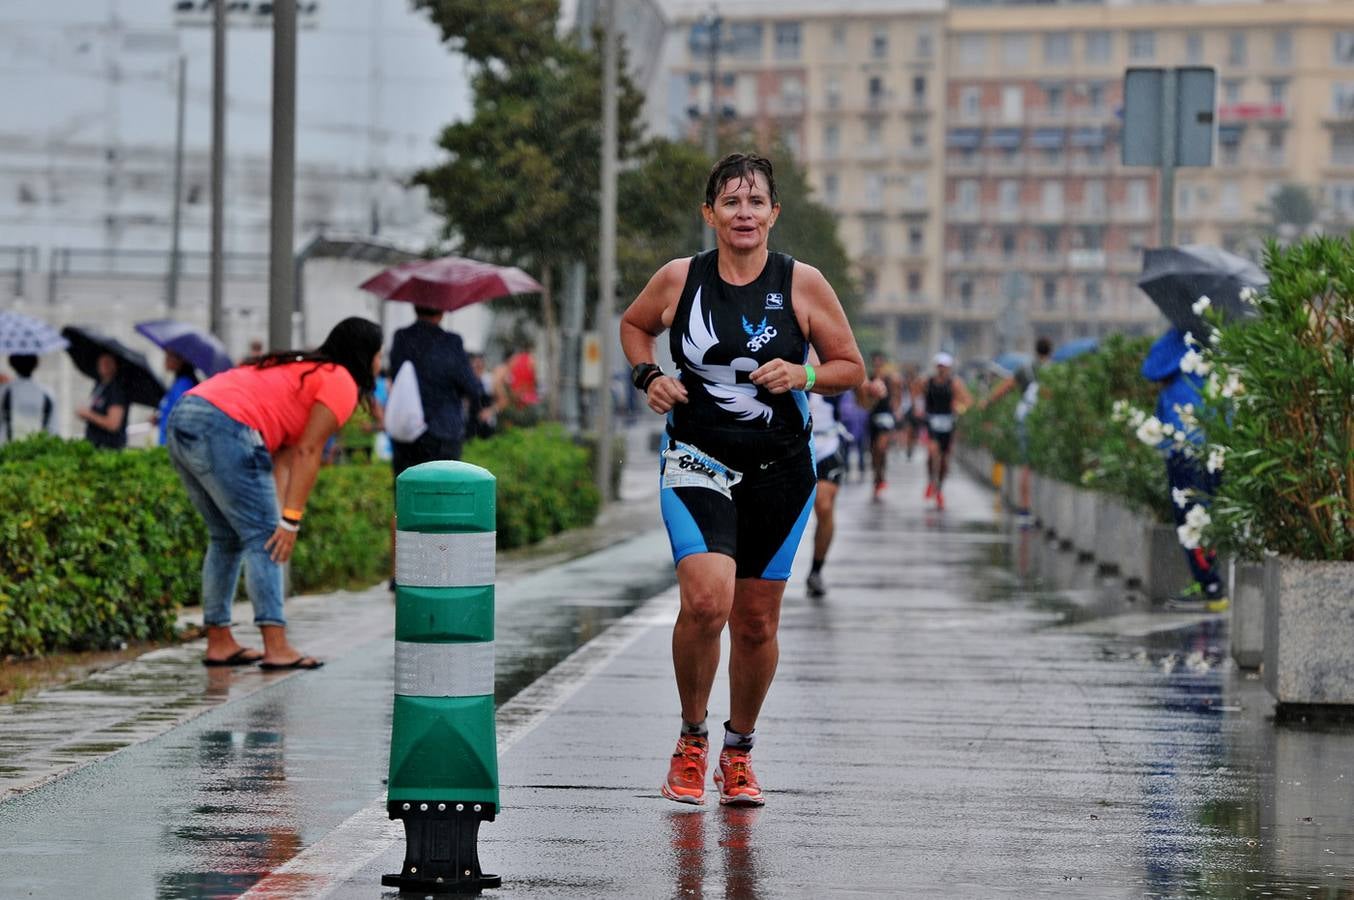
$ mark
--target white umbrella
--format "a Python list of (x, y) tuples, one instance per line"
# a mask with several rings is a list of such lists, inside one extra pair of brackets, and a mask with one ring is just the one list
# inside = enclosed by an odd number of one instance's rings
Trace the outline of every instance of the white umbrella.
[(66, 349), (69, 343), (56, 329), (33, 317), (10, 311), (0, 311), (0, 354), (17, 355), (38, 355)]

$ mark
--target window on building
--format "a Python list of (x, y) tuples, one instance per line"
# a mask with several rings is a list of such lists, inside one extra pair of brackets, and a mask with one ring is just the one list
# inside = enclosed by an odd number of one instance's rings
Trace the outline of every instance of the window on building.
[(866, 209), (876, 210), (884, 208), (886, 184), (883, 173), (871, 172), (865, 175), (864, 182), (864, 193), (863, 202)]
[(916, 57), (923, 59), (929, 59), (934, 54), (934, 36), (932, 32), (929, 28), (920, 28), (916, 34)]
[(958, 236), (960, 251), (966, 257), (968, 257), (977, 251), (979, 233), (977, 228), (969, 227), (964, 227), (959, 230)]
[(1030, 60), (1030, 49), (1031, 37), (1026, 34), (1008, 34), (1001, 37), (1001, 56), (1003, 64), (1010, 67), (1022, 67), (1028, 65)]
[(972, 309), (974, 300), (974, 285), (971, 279), (964, 278), (958, 281), (958, 291), (961, 307), (965, 309)]
[(1042, 240), (1042, 250), (1045, 255), (1050, 256), (1055, 256), (1060, 253), (1061, 245), (1061, 228), (1054, 226), (1045, 226), (1040, 229)]
[(727, 31), (727, 42), (723, 44), (722, 50), (729, 56), (744, 60), (761, 60), (763, 51), (763, 25), (759, 22), (734, 22), (726, 25)]
[(978, 34), (965, 34), (958, 37), (957, 42), (959, 63), (962, 67), (972, 69), (985, 67), (987, 61), (986, 57), (987, 51), (986, 36)]
[(927, 131), (925, 127), (921, 125), (912, 125), (910, 129), (910, 145), (913, 150), (926, 150), (928, 141)]
[(873, 76), (868, 79), (867, 88), (868, 100), (871, 107), (876, 108), (882, 105), (885, 100), (885, 88), (883, 78), (879, 76)]
[(831, 40), (834, 51), (843, 52), (847, 49), (847, 23), (843, 22), (834, 22), (831, 28)]
[(1142, 179), (1133, 179), (1127, 182), (1125, 195), (1127, 210), (1133, 215), (1144, 215), (1149, 211), (1148, 182)]
[(803, 159), (803, 141), (801, 131), (796, 127), (791, 127), (781, 131), (780, 136), (791, 156), (797, 159)]
[(1337, 118), (1354, 118), (1354, 82), (1334, 82), (1332, 86), (1332, 115)]
[(1156, 34), (1153, 30), (1139, 29), (1129, 31), (1129, 58), (1133, 61), (1152, 61), (1155, 57)]
[(1106, 208), (1106, 183), (1101, 180), (1089, 180), (1083, 185), (1084, 197), (1083, 201), (1086, 212), (1095, 215), (1104, 213)]
[(906, 198), (908, 205), (912, 208), (924, 208), (927, 203), (927, 181), (926, 176), (919, 174), (913, 174), (908, 177), (906, 189)]
[(1083, 38), (1083, 60), (1088, 63), (1109, 63), (1112, 59), (1112, 37), (1111, 32), (1103, 30), (1087, 31)]
[(1241, 194), (1240, 185), (1235, 181), (1225, 181), (1220, 184), (1219, 197), (1219, 212), (1225, 215), (1234, 215), (1241, 212)]
[(1024, 117), (1024, 88), (1020, 85), (1005, 85), (1002, 89), (1002, 114), (1004, 122), (1013, 123), (1023, 123)]
[(999, 203), (1001, 211), (1007, 213), (1018, 212), (1020, 203), (1020, 182), (1012, 179), (1004, 179), (999, 183), (998, 190)]
[(1198, 32), (1188, 32), (1185, 36), (1185, 56), (1187, 64), (1198, 64), (1203, 62), (1204, 56), (1204, 38), (1202, 34)]
[(1078, 249), (1093, 251), (1103, 251), (1104, 243), (1104, 226), (1081, 226), (1076, 233), (1076, 240), (1079, 245)]
[(878, 24), (873, 28), (871, 43), (871, 49), (872, 57), (877, 60), (883, 60), (888, 58), (889, 50), (889, 39), (888, 26), (883, 24)]
[(1230, 143), (1219, 143), (1219, 165), (1224, 166), (1235, 166), (1239, 164), (1240, 160), (1240, 146), (1239, 142), (1232, 142)]
[(1056, 310), (1057, 306), (1057, 297), (1058, 287), (1056, 279), (1044, 279), (1042, 283), (1042, 293), (1044, 309), (1048, 311)]
[(1269, 128), (1267, 136), (1267, 162), (1271, 165), (1283, 165), (1285, 152), (1285, 131), (1280, 128)]
[(1289, 83), (1287, 79), (1271, 79), (1268, 83), (1269, 100), (1272, 105), (1286, 105), (1288, 97), (1288, 91)]
[(908, 231), (908, 252), (912, 255), (917, 256), (924, 254), (924, 232), (922, 228), (915, 226), (911, 226)]
[(1338, 165), (1354, 165), (1354, 129), (1346, 128), (1337, 128), (1331, 130), (1331, 163)]
[(966, 179), (958, 182), (956, 189), (957, 204), (961, 210), (970, 212), (977, 211), (979, 203), (979, 182), (971, 179)]
[(1054, 32), (1045, 35), (1043, 41), (1043, 54), (1045, 64), (1062, 65), (1070, 62), (1072, 54), (1072, 38), (1069, 32)]
[(977, 86), (968, 86), (961, 88), (959, 98), (961, 117), (971, 121), (979, 118), (981, 111), (981, 88)]
[(864, 242), (866, 253), (873, 256), (884, 256), (884, 225), (882, 220), (872, 218), (864, 221)]
[(909, 296), (916, 297), (922, 293), (923, 285), (923, 276), (921, 272), (914, 270), (908, 270), (906, 276), (906, 289)]
[(1015, 256), (1018, 245), (1017, 232), (1012, 229), (1003, 229), (1001, 235), (1001, 250), (1003, 257), (1009, 260)]
[(1334, 33), (1333, 44), (1333, 51), (1334, 63), (1339, 66), (1354, 66), (1354, 31), (1338, 31)]
[(1227, 61), (1230, 66), (1242, 66), (1246, 65), (1247, 49), (1247, 37), (1245, 32), (1235, 31), (1228, 34), (1228, 50)]
[(1328, 185), (1326, 192), (1329, 206), (1337, 215), (1346, 218), (1354, 217), (1354, 182), (1344, 182)]
[(925, 75), (915, 75), (912, 80), (912, 96), (915, 103), (919, 105), (924, 104), (926, 100), (927, 88), (927, 80)]
[(871, 119), (866, 122), (866, 133), (865, 137), (867, 145), (872, 148), (877, 148), (882, 145), (883, 139), (883, 125), (881, 120), (877, 119)]
[(1066, 91), (1064, 87), (1060, 85), (1046, 85), (1044, 88), (1045, 102), (1048, 112), (1055, 115), (1059, 115), (1064, 111), (1065, 105)]
[(1087, 86), (1086, 91), (1087, 103), (1093, 113), (1101, 113), (1105, 111), (1106, 97), (1106, 90), (1103, 84), (1097, 83), (1092, 83)]
[(1222, 80), (1221, 84), (1224, 104), (1233, 105), (1240, 103), (1242, 99), (1243, 79), (1237, 78), (1227, 78)]
[(867, 300), (872, 300), (876, 298), (878, 293), (879, 285), (878, 273), (873, 269), (866, 269), (862, 270), (861, 284), (862, 292)]
[(823, 141), (825, 154), (830, 157), (837, 156), (840, 146), (840, 127), (835, 123), (829, 123), (824, 126), (823, 135)]
[(1041, 208), (1044, 215), (1051, 216), (1062, 215), (1064, 203), (1064, 187), (1062, 181), (1045, 181), (1041, 186)]
[(824, 179), (824, 197), (827, 205), (835, 207), (839, 201), (840, 191), (840, 183), (839, 176), (835, 173), (828, 173)]
[(797, 22), (776, 22), (775, 27), (775, 55), (777, 59), (786, 60), (799, 60), (801, 53), (801, 24)]
[(1098, 309), (1102, 306), (1104, 298), (1103, 289), (1103, 285), (1099, 279), (1086, 279), (1084, 283), (1084, 296), (1086, 308), (1093, 311)]
[(1273, 63), (1278, 66), (1287, 66), (1293, 63), (1293, 36), (1291, 31), (1282, 30), (1273, 33)]
[(827, 77), (825, 84), (825, 96), (826, 104), (829, 109), (835, 109), (839, 107), (841, 102), (841, 84), (839, 76), (834, 74)]

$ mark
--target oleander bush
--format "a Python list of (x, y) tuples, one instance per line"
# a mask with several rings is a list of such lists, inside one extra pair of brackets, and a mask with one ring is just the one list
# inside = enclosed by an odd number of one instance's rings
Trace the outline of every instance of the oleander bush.
[[(98, 452), (84, 442), (38, 436), (0, 448), (0, 620), (0, 656), (108, 647), (126, 640), (171, 639), (179, 607), (198, 602), (205, 531), (163, 449)], [(529, 544), (555, 532), (592, 522), (599, 506), (587, 450), (574, 444), (557, 426), (513, 430), (466, 446), (465, 459), (493, 471), (498, 483), (498, 544), (504, 549)], [(389, 526), (393, 503), (392, 475), (387, 464), (354, 463), (323, 469), (308, 503), (304, 529), (293, 556), (292, 586), (299, 593), (368, 585), (387, 576), (389, 569)]]

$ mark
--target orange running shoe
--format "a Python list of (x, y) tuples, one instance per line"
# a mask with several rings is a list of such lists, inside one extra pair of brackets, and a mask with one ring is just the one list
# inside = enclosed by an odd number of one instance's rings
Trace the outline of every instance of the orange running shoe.
[(930, 499), (935, 496), (936, 490), (935, 483), (928, 481), (924, 494), (924, 499)]
[(936, 505), (937, 509), (943, 511), (945, 508), (945, 503), (943, 493), (937, 490), (935, 496)]
[(691, 735), (682, 735), (678, 740), (667, 777), (660, 789), (663, 796), (678, 802), (700, 805), (704, 803), (705, 781), (708, 753), (708, 738)]
[(762, 806), (766, 802), (750, 764), (750, 750), (725, 747), (720, 754), (714, 780), (720, 792), (720, 805), (751, 806)]

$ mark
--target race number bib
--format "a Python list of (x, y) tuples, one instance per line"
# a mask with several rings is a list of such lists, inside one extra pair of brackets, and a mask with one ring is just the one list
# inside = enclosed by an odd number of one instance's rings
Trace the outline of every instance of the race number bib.
[(661, 488), (696, 487), (714, 490), (731, 500), (731, 488), (742, 480), (742, 474), (726, 466), (695, 447), (682, 442), (673, 442), (662, 454), (664, 462)]
[(882, 431), (894, 429), (896, 424), (894, 416), (890, 413), (884, 412), (874, 413), (871, 417), (871, 423), (875, 429)]
[(928, 429), (932, 432), (940, 434), (948, 433), (954, 430), (955, 424), (955, 417), (950, 414), (933, 414), (928, 417)]

